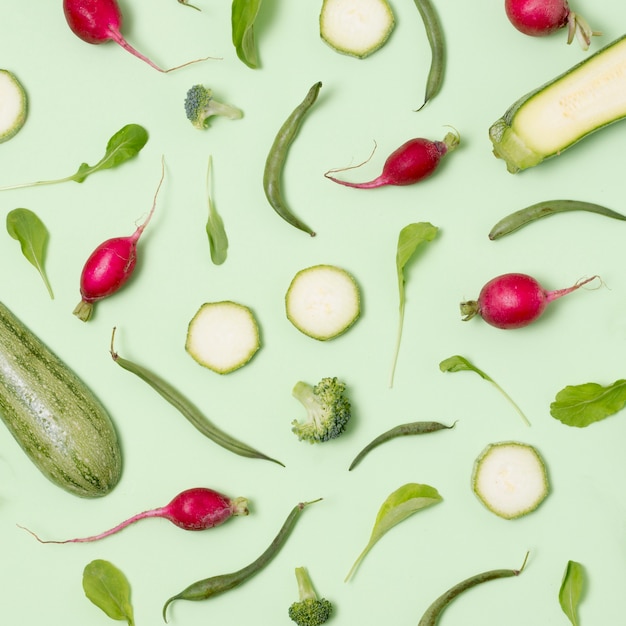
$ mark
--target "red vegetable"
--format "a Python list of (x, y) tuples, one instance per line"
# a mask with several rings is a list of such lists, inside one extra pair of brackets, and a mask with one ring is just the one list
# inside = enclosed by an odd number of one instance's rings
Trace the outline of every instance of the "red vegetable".
[(57, 544), (90, 542), (99, 540), (116, 533), (130, 525), (142, 519), (153, 517), (163, 518), (168, 520), (180, 528), (195, 531), (208, 529), (222, 524), (233, 516), (244, 516), (248, 514), (247, 499), (242, 497), (231, 499), (220, 493), (208, 488), (192, 488), (177, 495), (168, 505), (139, 513), (122, 522), (116, 526), (99, 534), (82, 538), (76, 538), (60, 541), (40, 539), (37, 535), (28, 529), (22, 527), (34, 536), (40, 543), (53, 543)]
[(537, 280), (525, 274), (517, 273), (509, 273), (494, 278), (484, 285), (480, 292), (478, 299), (462, 302), (460, 306), (464, 322), (478, 314), (489, 324), (498, 328), (509, 329), (524, 327), (539, 318), (549, 303), (574, 291), (598, 277), (594, 276), (579, 281), (569, 288), (550, 291), (544, 290)]
[(88, 321), (92, 315), (94, 302), (109, 296), (118, 291), (130, 278), (135, 268), (137, 257), (137, 243), (153, 214), (156, 204), (156, 199), (164, 177), (163, 173), (156, 191), (152, 207), (145, 221), (137, 227), (134, 233), (128, 237), (119, 237), (108, 239), (97, 247), (86, 261), (81, 274), (80, 283), (81, 300), (72, 312), (83, 321)]
[(414, 184), (434, 173), (444, 156), (459, 144), (460, 138), (458, 134), (450, 132), (446, 135), (443, 141), (433, 141), (421, 138), (411, 139), (394, 151), (385, 161), (382, 172), (377, 178), (368, 182), (360, 183), (354, 183), (341, 180), (329, 175), (349, 168), (331, 170), (325, 173), (326, 177), (335, 182), (346, 186), (358, 188), (373, 188), (388, 185), (400, 186)]

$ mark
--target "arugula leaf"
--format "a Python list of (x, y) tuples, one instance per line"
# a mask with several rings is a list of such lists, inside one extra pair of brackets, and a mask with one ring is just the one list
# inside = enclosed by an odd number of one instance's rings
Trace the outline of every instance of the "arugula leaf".
[(626, 380), (621, 379), (608, 386), (602, 386), (596, 383), (588, 383), (572, 386), (567, 386), (557, 393), (555, 400), (550, 406), (551, 415), (566, 425), (581, 428), (602, 420), (622, 410), (626, 405)]
[(232, 29), (232, 39), (238, 57), (242, 61), (249, 67), (255, 69), (259, 67), (259, 61), (254, 32), (254, 24), (261, 6), (261, 0), (233, 0), (232, 5), (231, 17)]
[(87, 598), (102, 610), (108, 616), (117, 621), (126, 621), (129, 626), (134, 626), (134, 613), (130, 598), (130, 586), (126, 577), (116, 566), (105, 560), (94, 560), (85, 567), (82, 582), (84, 591)]
[(23, 255), (37, 270), (43, 280), (51, 299), (55, 298), (44, 267), (45, 258), (49, 235), (47, 228), (35, 213), (25, 208), (18, 208), (8, 212), (6, 220), (6, 227), (9, 235), (20, 242)]
[(207, 194), (209, 214), (206, 226), (206, 230), (209, 242), (211, 258), (214, 264), (219, 265), (226, 261), (228, 246), (228, 240), (222, 219), (215, 207), (209, 189), (212, 160), (209, 156), (207, 171)]
[(400, 231), (398, 239), (396, 258), (396, 264), (399, 294), (399, 321), (398, 330), (393, 360), (389, 386), (392, 388), (400, 346), (403, 328), (404, 314), (406, 298), (405, 293), (405, 278), (404, 269), (415, 253), (418, 248), (423, 244), (432, 241), (438, 232), (438, 228), (427, 222), (421, 222), (407, 225)]
[(582, 565), (575, 561), (569, 560), (564, 575), (559, 592), (559, 602), (562, 609), (571, 622), (573, 626), (579, 626), (578, 611), (578, 606), (584, 592), (585, 584), (585, 573)]

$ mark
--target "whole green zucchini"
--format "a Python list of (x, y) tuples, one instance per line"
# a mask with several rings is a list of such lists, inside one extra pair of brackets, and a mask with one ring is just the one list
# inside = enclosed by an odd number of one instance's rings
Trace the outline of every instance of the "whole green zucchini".
[(106, 495), (118, 483), (121, 473), (121, 452), (116, 431), (107, 412), (85, 383), (13, 314), (0, 302), (0, 416), (21, 447), (45, 476), (67, 491), (82, 497), (98, 497)]

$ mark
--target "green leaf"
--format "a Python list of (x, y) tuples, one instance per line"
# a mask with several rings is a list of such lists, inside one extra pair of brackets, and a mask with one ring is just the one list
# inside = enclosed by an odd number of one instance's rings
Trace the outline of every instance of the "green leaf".
[(368, 543), (357, 559), (346, 577), (346, 581), (350, 579), (366, 555), (384, 534), (399, 523), (413, 514), (422, 509), (442, 501), (442, 498), (436, 489), (428, 485), (415, 483), (407, 483), (389, 495), (379, 510)]
[(393, 386), (393, 382), (400, 346), (403, 328), (404, 314), (406, 298), (405, 291), (405, 286), (406, 280), (404, 271), (407, 264), (421, 245), (433, 240), (437, 234), (438, 228), (427, 222), (421, 222), (407, 225), (400, 231), (398, 239), (396, 258), (396, 264), (399, 295), (399, 319), (398, 330), (390, 378), (390, 387)]
[(125, 576), (116, 566), (105, 560), (94, 560), (84, 568), (82, 585), (87, 598), (114, 620), (126, 621), (129, 626), (134, 626), (134, 618), (133, 609), (130, 599), (130, 586)]
[(51, 298), (54, 298), (53, 292), (45, 271), (44, 264), (49, 235), (47, 228), (35, 213), (25, 208), (18, 208), (8, 212), (6, 220), (6, 227), (10, 236), (20, 242), (22, 253), (26, 258), (38, 271), (42, 278)]
[(261, 6), (261, 0), (233, 0), (232, 5), (231, 19), (232, 25), (232, 40), (236, 50), (237, 55), (241, 61), (251, 68), (255, 69), (259, 67), (259, 62), (254, 33), (254, 25)]
[(206, 230), (209, 242), (211, 258), (214, 264), (220, 265), (226, 260), (228, 247), (228, 240), (222, 219), (215, 207), (209, 190), (212, 159), (209, 158), (207, 170), (207, 194), (209, 214), (206, 226)]
[(550, 406), (550, 412), (552, 416), (568, 426), (585, 427), (595, 422), (600, 421), (622, 410), (626, 404), (626, 380), (621, 379), (608, 386), (602, 386), (596, 383), (588, 383), (572, 386), (567, 386), (557, 393), (555, 400)]
[(575, 561), (569, 560), (565, 571), (559, 593), (559, 602), (562, 609), (571, 622), (573, 626), (579, 626), (578, 611), (578, 606), (584, 593), (585, 583), (585, 574), (583, 566), (579, 563)]

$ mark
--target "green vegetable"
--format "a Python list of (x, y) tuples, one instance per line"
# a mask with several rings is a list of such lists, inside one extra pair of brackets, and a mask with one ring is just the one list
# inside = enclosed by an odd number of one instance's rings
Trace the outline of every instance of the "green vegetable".
[(338, 52), (360, 58), (365, 58), (383, 46), (389, 37), (395, 26), (395, 18), (392, 10), (387, 0), (323, 0), (319, 19), (320, 35), (323, 40)]
[(505, 391), (502, 387), (483, 371), (478, 368), (465, 358), (459, 355), (455, 355), (440, 362), (439, 367), (442, 372), (448, 372), (471, 371), (479, 375), (480, 377), (489, 382), (509, 401), (527, 425), (531, 425), (528, 419), (519, 407)]
[(320, 341), (332, 339), (342, 334), (352, 326), (360, 316), (360, 291), (354, 277), (347, 271), (334, 265), (320, 264), (298, 271), (290, 283), (285, 298), (286, 315), (290, 322), (304, 334)]
[(515, 519), (534, 511), (549, 493), (549, 486), (545, 465), (537, 450), (532, 445), (511, 441), (488, 444), (475, 461), (471, 480), (472, 488), (475, 494), (490, 511), (505, 519)]
[(228, 238), (225, 230), (223, 221), (216, 209), (211, 196), (210, 189), (210, 175), (212, 167), (212, 159), (209, 158), (206, 184), (207, 188), (208, 210), (208, 217), (206, 225), (206, 230), (208, 238), (212, 262), (217, 265), (221, 265), (227, 259), (228, 243)]
[(560, 605), (563, 611), (569, 619), (573, 626), (579, 626), (578, 609), (579, 604), (585, 589), (585, 573), (582, 565), (575, 561), (569, 560), (565, 570), (558, 596)]
[(498, 569), (486, 571), (475, 575), (466, 579), (455, 585), (438, 597), (427, 609), (420, 620), (418, 626), (436, 626), (443, 611), (450, 603), (454, 599), (463, 592), (471, 588), (483, 583), (498, 579), (517, 576), (522, 572), (525, 566), (528, 555), (528, 553), (520, 569)]
[(406, 299), (405, 288), (406, 279), (404, 270), (418, 249), (424, 244), (433, 240), (437, 234), (438, 228), (427, 222), (411, 223), (400, 230), (397, 244), (396, 265), (399, 295), (399, 321), (395, 348), (394, 352), (389, 387), (393, 386), (397, 361), (399, 353), (403, 329), (404, 316)]
[(307, 569), (303, 567), (296, 567), (295, 572), (298, 586), (299, 596), (298, 601), (292, 603), (288, 610), (288, 614), (291, 620), (295, 622), (298, 626), (320, 626), (329, 620), (333, 611), (333, 606), (331, 602), (324, 598), (318, 597)]
[(131, 590), (128, 580), (121, 570), (108, 561), (98, 559), (90, 562), (84, 569), (82, 583), (86, 597), (109, 617), (118, 621), (126, 621), (129, 626), (134, 626), (134, 613), (131, 601)]
[(195, 9), (199, 11), (201, 10), (200, 8), (196, 6), (191, 4), (186, 0), (178, 0), (179, 3), (185, 6), (187, 6)]
[(294, 227), (307, 233), (311, 236), (315, 236), (315, 232), (297, 217), (293, 213), (287, 205), (283, 197), (282, 182), (282, 175), (288, 152), (300, 128), (307, 113), (315, 102), (322, 84), (321, 82), (316, 82), (309, 90), (305, 98), (288, 117), (279, 130), (269, 151), (264, 168), (263, 183), (264, 191), (268, 201), (277, 214)]
[(304, 421), (292, 420), (292, 431), (297, 435), (299, 440), (314, 443), (324, 442), (339, 437), (344, 431), (351, 417), (351, 404), (345, 392), (345, 383), (335, 378), (326, 377), (322, 379), (314, 386), (302, 381), (297, 382), (292, 391), (292, 395), (306, 408), (306, 417)]
[(239, 109), (229, 104), (223, 103), (215, 99), (212, 90), (200, 84), (195, 84), (187, 92), (184, 104), (187, 119), (191, 122), (194, 127), (201, 130), (208, 128), (213, 117), (218, 116), (233, 120), (242, 118), (243, 112)]
[(444, 429), (452, 429), (454, 425), (449, 426), (433, 421), (418, 421), (399, 425), (386, 431), (374, 439), (360, 451), (354, 459), (349, 467), (349, 471), (356, 467), (369, 452), (380, 445), (392, 439), (403, 436), (425, 434), (435, 432)]
[(626, 404), (626, 380), (620, 379), (605, 387), (596, 383), (587, 383), (578, 385), (568, 386), (559, 391), (550, 406), (551, 415), (566, 425), (581, 428), (602, 420), (622, 410)]
[(24, 451), (43, 474), (55, 484), (73, 494), (88, 498), (104, 496), (112, 490), (120, 479), (122, 466), (120, 445), (110, 417), (101, 403), (81, 379), (13, 314), (0, 302), (0, 417)]
[(95, 165), (91, 166), (83, 162), (73, 175), (63, 178), (0, 187), (0, 191), (21, 188), (61, 183), (71, 181), (82, 183), (89, 176), (97, 171), (115, 168), (136, 156), (148, 141), (148, 133), (142, 126), (135, 124), (128, 124), (118, 131), (108, 140), (104, 156)]
[(569, 147), (593, 132), (623, 118), (626, 114), (626, 100), (623, 96), (626, 89), (626, 73), (622, 71), (626, 60), (626, 34), (550, 81), (520, 98), (490, 127), (489, 132), (495, 156), (504, 159), (509, 172), (514, 173), (536, 165), (548, 158), (560, 154)]
[(201, 365), (219, 374), (231, 373), (248, 363), (261, 346), (259, 328), (253, 313), (247, 306), (230, 301), (203, 303), (188, 325), (185, 348), (192, 358)]
[(36, 268), (44, 282), (50, 297), (54, 298), (53, 292), (46, 273), (44, 266), (49, 234), (45, 225), (35, 213), (26, 208), (17, 208), (7, 213), (6, 224), (7, 230), (10, 236), (20, 242), (22, 252), (26, 259)]
[(389, 495), (379, 510), (368, 543), (358, 557), (345, 579), (346, 582), (353, 576), (365, 556), (385, 533), (402, 521), (418, 511), (427, 507), (441, 502), (442, 498), (436, 489), (428, 485), (413, 483), (407, 483)]
[(237, 587), (246, 582), (266, 567), (273, 559), (284, 545), (293, 530), (303, 511), (306, 507), (321, 499), (299, 503), (292, 509), (275, 538), (264, 552), (255, 560), (241, 569), (231, 573), (213, 576), (193, 583), (179, 593), (169, 598), (163, 608), (163, 617), (166, 622), (167, 607), (176, 600), (200, 601), (208, 599)]
[(489, 234), (489, 240), (495, 240), (507, 235), (528, 224), (541, 218), (564, 212), (575, 211), (586, 211), (602, 215), (619, 220), (626, 220), (626, 216), (605, 207), (597, 204), (573, 200), (550, 200), (543, 202), (537, 203), (514, 212), (497, 222), (492, 228)]
[(12, 138), (23, 126), (26, 120), (27, 114), (27, 106), (28, 102), (25, 90), (20, 82), (13, 73), (5, 69), (0, 69), (0, 143), (4, 142)]
[(250, 68), (255, 69), (260, 66), (255, 38), (254, 25), (258, 15), (261, 5), (261, 0), (233, 0), (232, 5), (231, 17), (232, 39), (238, 57), (242, 61)]

